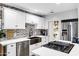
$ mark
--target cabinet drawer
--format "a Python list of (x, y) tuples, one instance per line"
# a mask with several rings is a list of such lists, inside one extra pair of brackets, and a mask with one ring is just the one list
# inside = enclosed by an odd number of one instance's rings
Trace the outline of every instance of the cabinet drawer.
[(15, 48), (9, 49), (7, 51), (7, 56), (16, 56), (16, 46)]
[(6, 50), (7, 56), (16, 56), (16, 43), (11, 44), (7, 45), (7, 52)]
[(30, 49), (31, 51), (40, 47), (41, 47), (41, 42), (39, 43), (35, 43), (37, 44), (30, 45)]
[(11, 44), (7, 45), (7, 50), (10, 49), (16, 48), (16, 43)]

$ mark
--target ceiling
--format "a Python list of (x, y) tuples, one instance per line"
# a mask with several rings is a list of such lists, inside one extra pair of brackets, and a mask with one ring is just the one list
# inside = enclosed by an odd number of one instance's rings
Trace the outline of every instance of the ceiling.
[(61, 12), (73, 9), (77, 8), (77, 5), (79, 4), (75, 3), (62, 3), (58, 4), (54, 3), (8, 3), (8, 5), (9, 5), (21, 8), (26, 10), (30, 12), (42, 15), (47, 15), (53, 13), (51, 12), (58, 13), (56, 12)]

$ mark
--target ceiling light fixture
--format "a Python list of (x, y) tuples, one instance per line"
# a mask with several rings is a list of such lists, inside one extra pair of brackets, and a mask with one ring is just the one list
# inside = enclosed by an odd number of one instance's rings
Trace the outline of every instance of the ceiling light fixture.
[(55, 3), (58, 4), (62, 4), (60, 3)]

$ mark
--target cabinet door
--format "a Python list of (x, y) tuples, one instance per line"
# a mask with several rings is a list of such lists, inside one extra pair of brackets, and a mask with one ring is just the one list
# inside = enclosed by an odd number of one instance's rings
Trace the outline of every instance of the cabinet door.
[(42, 45), (49, 43), (48, 42), (48, 37), (42, 37)]
[(30, 46), (30, 55), (32, 55), (32, 51), (36, 49), (41, 47), (42, 42), (38, 43), (35, 44), (31, 45)]
[(3, 16), (4, 20), (4, 29), (25, 29), (25, 14), (19, 11), (13, 9), (5, 8), (4, 6), (4, 18)]
[(33, 17), (31, 16), (34, 16), (30, 14), (26, 14), (26, 23), (32, 24), (33, 20), (32, 21)]
[(16, 11), (16, 26), (15, 24), (16, 27), (14, 28), (19, 29), (25, 29), (25, 13), (18, 11)]
[(10, 28), (14, 29), (16, 24), (16, 16), (15, 18), (16, 14), (16, 11), (8, 8), (4, 8), (4, 17), (3, 15), (4, 19), (4, 29), (12, 29)]
[(41, 42), (39, 43), (35, 43), (37, 44), (30, 45), (30, 51), (31, 51), (40, 47), (41, 47)]
[(16, 43), (12, 44), (7, 45), (7, 56), (16, 56)]
[(36, 28), (37, 29), (44, 29), (45, 25), (44, 27), (45, 23), (43, 18), (39, 18)]

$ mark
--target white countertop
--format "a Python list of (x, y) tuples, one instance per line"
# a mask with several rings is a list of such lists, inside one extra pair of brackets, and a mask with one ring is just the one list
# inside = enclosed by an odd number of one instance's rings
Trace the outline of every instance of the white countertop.
[(7, 45), (13, 43), (25, 41), (30, 40), (30, 38), (29, 40), (26, 36), (25, 38), (21, 38), (13, 39), (2, 41), (1, 40), (0, 44), (4, 46), (5, 45)]
[(33, 36), (30, 37), (49, 37), (47, 36), (40, 35), (37, 35)]
[[(79, 56), (79, 44), (74, 44), (74, 46), (69, 54), (65, 53), (55, 50), (49, 48), (43, 47), (41, 47), (32, 51), (34, 54), (41, 56)], [(70, 41), (69, 43), (71, 43)], [(60, 41), (61, 41), (61, 40), (60, 39)], [(66, 40), (66, 42), (67, 42), (67, 41)]]

